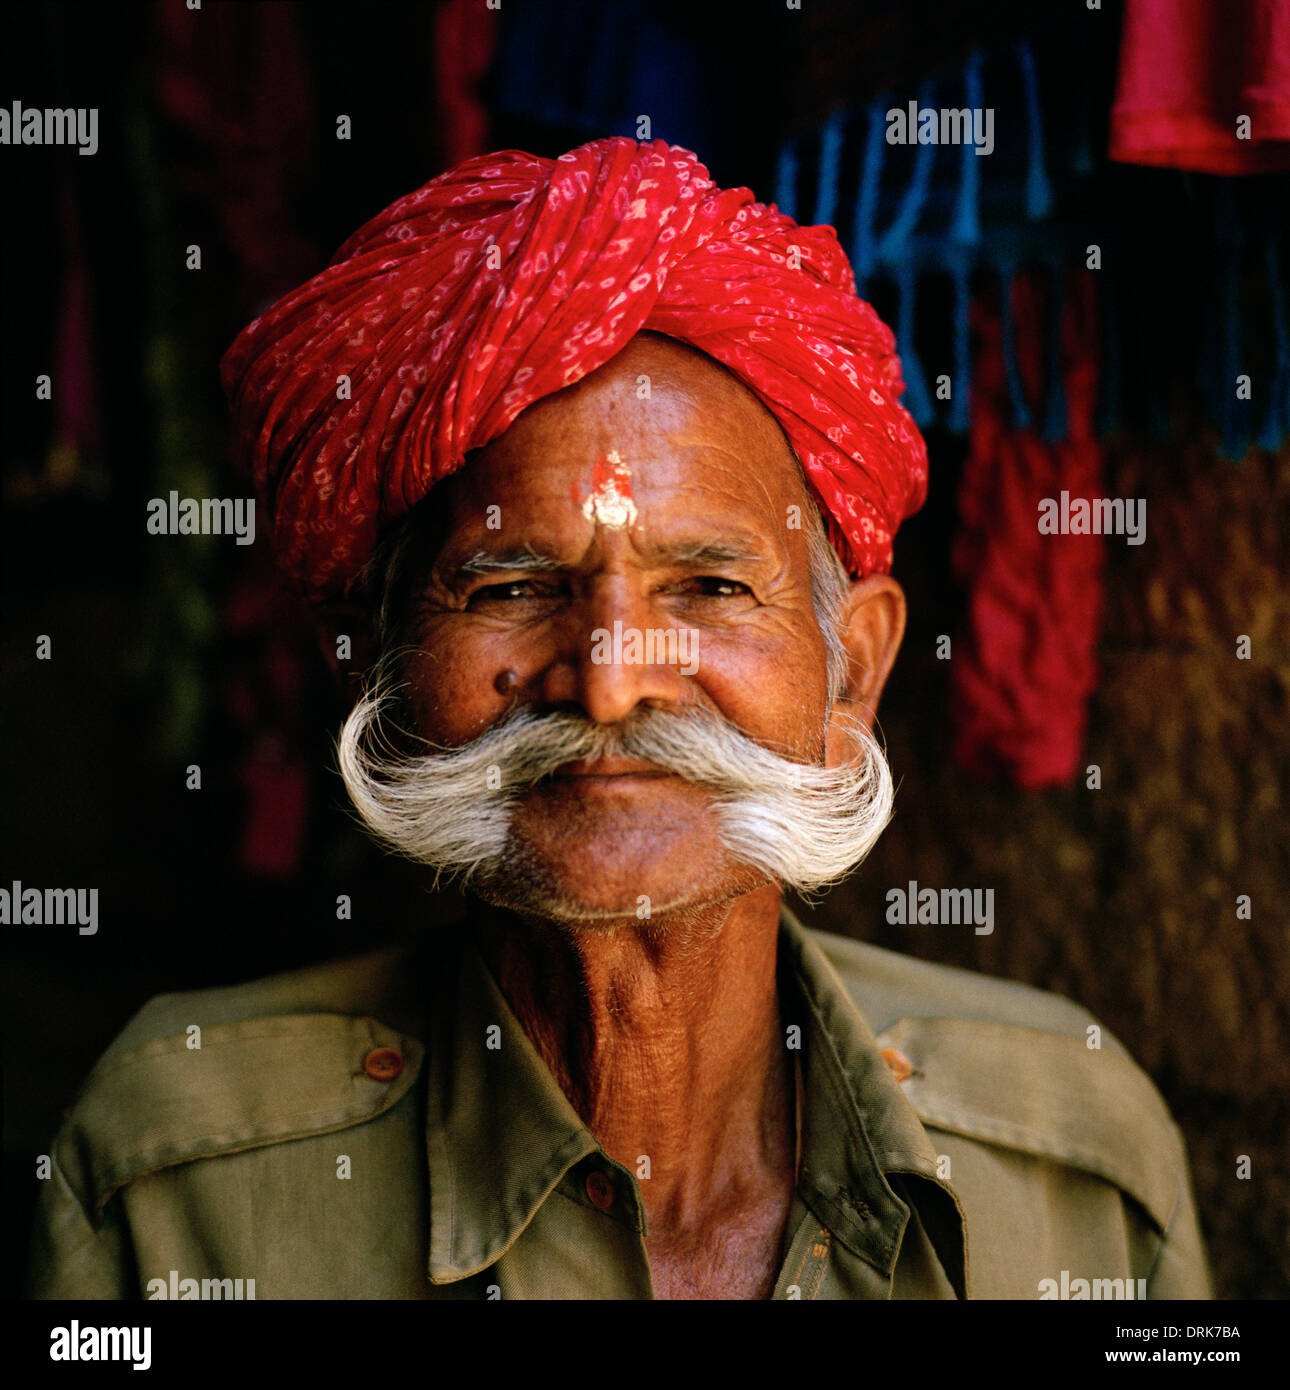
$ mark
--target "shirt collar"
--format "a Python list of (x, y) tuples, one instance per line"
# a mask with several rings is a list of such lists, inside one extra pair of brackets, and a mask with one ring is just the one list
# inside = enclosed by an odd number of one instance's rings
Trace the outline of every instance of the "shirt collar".
[(444, 988), (438, 989), (432, 1019), (427, 1106), (427, 1152), (430, 1186), (428, 1272), (432, 1283), (447, 1283), (478, 1272), (495, 1262), (516, 1239), (571, 1165), (600, 1147), (578, 1116), (511, 1011), (465, 929), (451, 939), (437, 974)]
[[(433, 1284), (452, 1282), (487, 1268), (511, 1246), (570, 1167), (600, 1149), (515, 1018), (474, 944), (467, 927), (444, 935), (428, 1041), (427, 1152), (430, 1185), (428, 1271)], [(936, 1151), (877, 1047), (874, 1034), (821, 949), (787, 908), (781, 908), (778, 970), (783, 1024), (800, 1028), (803, 1079), (802, 1164), (798, 1188), (803, 1201), (849, 1250), (890, 1278), (910, 1212), (886, 1176), (914, 1203), (954, 1290), (963, 1298), (964, 1243), (962, 1214), (951, 1188), (937, 1176)]]
[(910, 1212), (888, 1178), (893, 1176), (904, 1198), (917, 1204), (919, 1216), (956, 1294), (965, 1298), (965, 1236), (963, 1215), (953, 1188), (939, 1176), (936, 1150), (878, 1047), (874, 1033), (823, 951), (787, 907), (781, 909), (779, 970), (781, 1006), (786, 1026), (796, 1022), (802, 1027), (804, 1096), (800, 1194), (807, 1205), (847, 1248), (887, 1277), (892, 1276)]

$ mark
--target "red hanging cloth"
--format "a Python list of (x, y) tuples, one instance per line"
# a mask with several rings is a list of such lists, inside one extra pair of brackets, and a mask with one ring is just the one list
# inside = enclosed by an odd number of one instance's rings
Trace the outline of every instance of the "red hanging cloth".
[(1109, 154), (1112, 160), (1219, 174), (1257, 173), (1290, 168), (1290, 4), (1279, 0), (1126, 0), (1116, 95), (1111, 113)]
[[(953, 568), (968, 594), (966, 629), (953, 643), (951, 689), (954, 759), (980, 777), (1003, 775), (1027, 790), (1069, 783), (1079, 770), (1089, 701), (1097, 680), (1096, 649), (1102, 626), (1104, 543), (1102, 535), (1040, 534), (1039, 503), (1063, 492), (1091, 499), (1102, 494), (1102, 453), (1093, 433), (1098, 348), (1093, 274), (1082, 270), (1069, 278), (1060, 322), (1062, 373), (1066, 396), (1067, 438), (1050, 444), (1035, 429), (1013, 427), (999, 310), (979, 300), (973, 309), (979, 343), (973, 376), (970, 439), (959, 495), (961, 522), (953, 547)], [(1043, 276), (1029, 271), (1015, 276), (1010, 288), (1019, 372), (1031, 403), (1040, 398), (1046, 314)]]
[(447, 167), (488, 151), (488, 114), (477, 88), (492, 62), (498, 34), (499, 12), (487, 9), (479, 0), (442, 0), (434, 14), (434, 71), (440, 134)]

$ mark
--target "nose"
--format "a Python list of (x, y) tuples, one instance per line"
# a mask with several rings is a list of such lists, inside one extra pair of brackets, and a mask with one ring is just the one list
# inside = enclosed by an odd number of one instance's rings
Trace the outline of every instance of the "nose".
[(669, 707), (683, 700), (685, 683), (677, 665), (666, 664), (666, 642), (648, 635), (666, 633), (670, 623), (652, 610), (644, 595), (637, 593), (629, 577), (615, 576), (590, 585), (583, 599), (571, 606), (556, 634), (557, 650), (544, 674), (540, 692), (544, 702), (554, 705), (578, 704), (589, 719), (605, 725), (622, 721), (639, 706)]

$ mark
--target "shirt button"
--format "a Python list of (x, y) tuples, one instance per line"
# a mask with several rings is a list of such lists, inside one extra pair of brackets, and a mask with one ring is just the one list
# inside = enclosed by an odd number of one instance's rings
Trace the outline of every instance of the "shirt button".
[(906, 1056), (896, 1049), (882, 1049), (881, 1055), (898, 1083), (906, 1081), (913, 1073), (912, 1065)]
[(404, 1063), (401, 1053), (395, 1049), (387, 1047), (373, 1049), (364, 1059), (363, 1068), (366, 1074), (374, 1080), (381, 1082), (390, 1082), (400, 1076)]
[(603, 1211), (609, 1209), (615, 1201), (616, 1192), (612, 1182), (600, 1169), (593, 1169), (587, 1173), (585, 1186), (588, 1197), (595, 1207)]

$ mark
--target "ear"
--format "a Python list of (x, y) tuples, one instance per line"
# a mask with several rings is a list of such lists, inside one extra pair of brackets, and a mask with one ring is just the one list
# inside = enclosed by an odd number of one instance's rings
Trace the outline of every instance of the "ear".
[(379, 655), (372, 613), (364, 604), (336, 602), (320, 607), (315, 612), (315, 624), (319, 647), (336, 683), (341, 714), (347, 715), (361, 694), (365, 677)]
[(890, 576), (877, 574), (853, 582), (843, 616), (843, 642), (849, 657), (849, 671), (841, 696), (832, 708), (826, 738), (826, 765), (836, 767), (854, 755), (841, 723), (848, 719), (861, 721), (866, 729), (872, 728), (878, 702), (905, 631), (906, 605), (902, 588)]

